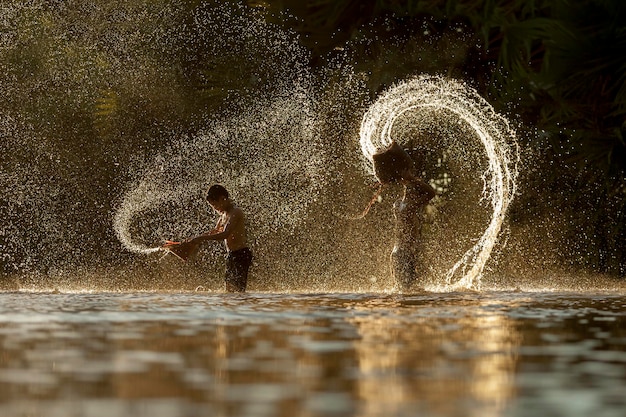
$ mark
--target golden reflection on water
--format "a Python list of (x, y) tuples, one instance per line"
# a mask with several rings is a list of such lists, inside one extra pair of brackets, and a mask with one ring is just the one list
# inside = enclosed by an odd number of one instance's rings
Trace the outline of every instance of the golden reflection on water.
[[(566, 408), (568, 416), (596, 415), (621, 417), (626, 402), (622, 393), (626, 383), (626, 301), (620, 297), (564, 296), (539, 296), (462, 294), (401, 296), (393, 295), (336, 295), (152, 296), (97, 295), (89, 296), (0, 296), (0, 416), (65, 416), (98, 417), (103, 415), (165, 417), (206, 415), (270, 417), (315, 416), (467, 416), (542, 415), (542, 411)], [(569, 390), (585, 401), (585, 408), (567, 399)]]
[[(357, 327), (361, 337), (355, 344), (361, 373), (364, 377), (359, 380), (359, 397), (363, 403), (362, 416), (398, 415), (410, 404), (412, 408), (440, 415), (466, 415), (495, 416), (500, 415), (506, 404), (516, 394), (513, 382), (517, 348), (520, 342), (520, 336), (509, 319), (499, 313), (485, 314), (479, 301), (475, 307), (468, 305), (463, 317), (422, 317), (417, 320), (412, 316), (362, 315), (350, 321)], [(459, 407), (458, 400), (466, 403), (468, 408)], [(403, 305), (398, 301), (396, 308), (402, 312)]]

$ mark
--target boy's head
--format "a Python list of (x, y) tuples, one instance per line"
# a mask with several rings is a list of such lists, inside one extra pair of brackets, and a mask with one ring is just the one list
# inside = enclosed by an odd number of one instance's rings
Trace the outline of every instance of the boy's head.
[(220, 197), (229, 198), (229, 194), (227, 190), (222, 186), (218, 184), (214, 184), (216, 185), (211, 186), (208, 191), (206, 197), (206, 198), (209, 202), (214, 201), (216, 201), (220, 199)]
[(415, 165), (413, 160), (406, 151), (397, 142), (392, 141), (390, 145), (385, 149), (378, 152), (372, 155), (373, 166), (375, 174), (380, 183), (384, 184), (401, 182), (409, 179), (415, 170)]
[(229, 194), (227, 190), (222, 186), (217, 184), (210, 187), (207, 193), (206, 198), (210, 205), (219, 211), (225, 207), (225, 205), (229, 200)]

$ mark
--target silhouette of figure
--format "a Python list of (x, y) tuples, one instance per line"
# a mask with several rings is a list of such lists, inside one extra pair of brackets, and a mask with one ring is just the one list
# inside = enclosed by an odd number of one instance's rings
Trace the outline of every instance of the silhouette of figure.
[(391, 262), (392, 272), (397, 286), (403, 290), (407, 290), (418, 281), (419, 275), (418, 271), (423, 269), (420, 255), (423, 247), (422, 230), (425, 215), (424, 209), (436, 194), (435, 189), (417, 176), (413, 159), (394, 140), (389, 147), (377, 153), (372, 156), (375, 174), (380, 183), (378, 191), (364, 212), (364, 216), (382, 190), (384, 186), (393, 183), (398, 183), (404, 186), (404, 196), (394, 204), (395, 230), (395, 244), (391, 254)]
[(435, 191), (429, 184), (418, 178), (412, 172), (406, 171), (400, 181), (404, 186), (404, 196), (394, 204), (395, 229), (395, 244), (391, 254), (391, 263), (393, 275), (397, 285), (403, 290), (409, 289), (413, 284), (417, 282), (420, 275), (419, 271), (423, 270), (423, 263), (420, 256), (423, 250), (422, 228), (425, 216), (424, 210), (432, 198), (436, 195)]

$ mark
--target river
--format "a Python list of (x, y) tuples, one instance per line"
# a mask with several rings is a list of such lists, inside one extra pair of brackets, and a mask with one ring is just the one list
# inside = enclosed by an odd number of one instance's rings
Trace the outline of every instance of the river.
[(409, 295), (372, 293), (257, 293), (241, 294), (160, 292), (130, 293), (58, 293), (0, 292), (0, 416), (90, 417), (103, 416), (256, 416), (567, 416), (622, 417), (626, 406), (626, 295), (602, 292), (483, 292), (424, 293)]

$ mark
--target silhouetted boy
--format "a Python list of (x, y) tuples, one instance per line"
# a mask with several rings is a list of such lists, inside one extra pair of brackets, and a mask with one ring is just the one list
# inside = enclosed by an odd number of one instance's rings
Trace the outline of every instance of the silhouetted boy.
[(206, 199), (211, 206), (220, 216), (214, 228), (208, 232), (188, 240), (190, 244), (198, 244), (210, 240), (224, 240), (227, 251), (225, 274), (225, 288), (227, 292), (245, 292), (247, 284), (248, 273), (253, 257), (247, 242), (244, 212), (232, 202), (226, 189), (222, 186), (217, 184), (210, 187), (207, 193)]

